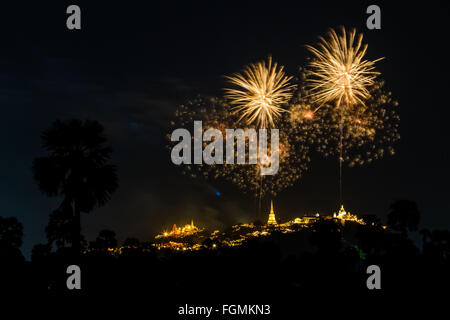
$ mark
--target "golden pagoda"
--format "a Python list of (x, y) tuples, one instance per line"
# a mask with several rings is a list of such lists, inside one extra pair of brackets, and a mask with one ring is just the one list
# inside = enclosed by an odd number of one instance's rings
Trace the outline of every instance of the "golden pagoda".
[(271, 208), (269, 216), (267, 223), (269, 225), (277, 225), (275, 214), (273, 208), (273, 202), (271, 199)]

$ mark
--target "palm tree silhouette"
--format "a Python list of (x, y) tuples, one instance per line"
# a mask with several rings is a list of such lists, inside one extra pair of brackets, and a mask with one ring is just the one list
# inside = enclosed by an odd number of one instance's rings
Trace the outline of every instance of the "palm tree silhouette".
[(393, 230), (400, 231), (403, 235), (407, 237), (408, 231), (416, 231), (418, 227), (420, 220), (420, 213), (416, 203), (412, 201), (406, 200), (399, 200), (390, 205), (390, 211), (388, 214), (388, 224)]
[(103, 134), (104, 129), (102, 125), (96, 121), (74, 119), (67, 121), (56, 120), (50, 128), (42, 133), (42, 146), (50, 155), (37, 158), (33, 161), (33, 170), (34, 178), (38, 183), (40, 191), (47, 196), (58, 196), (62, 198), (61, 208), (66, 212), (70, 209), (73, 218), (72, 247), (75, 253), (80, 253), (81, 231), (81, 212), (89, 213), (97, 206), (103, 206), (110, 198), (112, 194), (118, 187), (116, 167), (108, 163), (113, 149), (105, 145), (106, 139)]
[(72, 243), (73, 239), (73, 213), (70, 207), (65, 209), (59, 208), (53, 211), (49, 218), (49, 222), (45, 230), (48, 242), (52, 246), (54, 242), (57, 248), (62, 248), (66, 247), (66, 243)]

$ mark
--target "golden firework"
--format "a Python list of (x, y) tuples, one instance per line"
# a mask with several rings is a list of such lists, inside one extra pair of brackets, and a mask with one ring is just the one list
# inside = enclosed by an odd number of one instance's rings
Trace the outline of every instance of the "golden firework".
[[(307, 139), (312, 138), (306, 128), (299, 135), (297, 126), (293, 126), (289, 121), (290, 113), (286, 112), (281, 115), (277, 125), (280, 133), (279, 144), (279, 167), (277, 174), (264, 176), (264, 184), (261, 175), (261, 168), (271, 164), (260, 160), (255, 164), (249, 164), (251, 156), (249, 149), (250, 138), (245, 140), (245, 154), (246, 164), (225, 164), (200, 165), (186, 164), (181, 167), (182, 173), (193, 178), (203, 178), (218, 183), (227, 182), (233, 184), (246, 193), (258, 198), (268, 195), (275, 196), (281, 191), (294, 185), (306, 170), (310, 161), (309, 154), (309, 147)], [(226, 129), (235, 127), (238, 116), (230, 112), (230, 104), (225, 100), (218, 98), (205, 98), (200, 96), (179, 106), (171, 123), (172, 129), (192, 126), (193, 120), (203, 120), (203, 130), (210, 128), (216, 128), (221, 131), (224, 138), (224, 144), (226, 144)], [(270, 140), (267, 145), (268, 154), (272, 153)], [(169, 142), (168, 148), (172, 148), (173, 142)], [(233, 141), (235, 149), (238, 141)], [(204, 148), (208, 142), (203, 142)]]
[(283, 66), (278, 66), (277, 63), (273, 63), (270, 56), (267, 62), (263, 61), (245, 67), (242, 73), (238, 73), (231, 76), (226, 77), (230, 83), (239, 87), (239, 89), (225, 88), (226, 96), (233, 106), (233, 112), (240, 115), (238, 121), (244, 120), (248, 126), (256, 121), (256, 125), (260, 128), (265, 128), (269, 126), (274, 127), (274, 121), (281, 116), (281, 113), (285, 111), (281, 106), (287, 103), (292, 96), (292, 92), (296, 85), (290, 83), (292, 77), (285, 75)]
[(306, 45), (307, 49), (315, 56), (308, 65), (307, 84), (313, 98), (313, 102), (319, 104), (316, 111), (325, 103), (330, 102), (336, 102), (336, 106), (339, 114), (339, 170), (340, 174), (339, 185), (340, 201), (342, 204), (342, 173), (344, 129), (345, 112), (352, 106), (358, 105), (365, 106), (365, 102), (370, 96), (369, 87), (373, 85), (375, 79), (379, 74), (375, 69), (375, 63), (380, 60), (363, 60), (367, 50), (367, 44), (362, 44), (363, 37), (361, 33), (356, 38), (356, 31), (354, 28), (347, 33), (344, 27), (342, 27), (340, 36), (332, 28), (328, 33), (328, 39), (321, 37), (317, 47)]
[(375, 71), (375, 63), (383, 58), (372, 60), (363, 60), (367, 50), (367, 44), (362, 44), (363, 35), (359, 34), (356, 38), (356, 30), (354, 29), (347, 33), (343, 26), (341, 30), (341, 35), (338, 35), (332, 28), (328, 33), (328, 39), (321, 37), (317, 47), (306, 45), (307, 49), (315, 56), (308, 65), (309, 73), (307, 79), (307, 86), (309, 87), (315, 103), (319, 103), (319, 107), (326, 102), (335, 102), (339, 108), (342, 101), (346, 105), (358, 103), (364, 105), (366, 100), (371, 96), (368, 87), (374, 84), (374, 80), (379, 73)]
[[(342, 146), (342, 160), (351, 167), (358, 165), (360, 166), (371, 163), (384, 157), (395, 153), (394, 147), (396, 142), (400, 139), (399, 127), (400, 121), (398, 102), (394, 99), (391, 92), (386, 89), (384, 82), (379, 77), (369, 89), (370, 97), (365, 101), (365, 105), (357, 104), (344, 109), (342, 114), (333, 108), (321, 108), (315, 112), (312, 118), (307, 117), (312, 113), (312, 97), (302, 86), (300, 95), (294, 97), (289, 108), (289, 119), (291, 126), (295, 128), (291, 134), (298, 139), (300, 143), (305, 143), (326, 157), (340, 156), (340, 150)], [(342, 135), (344, 143), (340, 144), (342, 126)]]

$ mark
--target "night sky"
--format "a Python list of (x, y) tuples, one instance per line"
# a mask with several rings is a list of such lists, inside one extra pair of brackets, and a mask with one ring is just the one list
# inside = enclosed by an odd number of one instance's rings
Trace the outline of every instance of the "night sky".
[[(150, 241), (155, 233), (172, 225), (188, 223), (192, 217), (199, 226), (222, 228), (231, 224), (254, 219), (256, 203), (252, 197), (243, 195), (233, 187), (184, 177), (170, 161), (170, 151), (166, 147), (166, 136), (169, 132), (169, 122), (177, 106), (198, 94), (209, 96), (223, 95), (224, 75), (239, 71), (244, 65), (261, 60), (270, 54), (294, 76), (308, 55), (304, 45), (313, 43), (331, 27), (356, 27), (369, 45), (367, 58), (387, 57), (376, 65), (400, 106), (401, 140), (396, 146), (397, 154), (363, 167), (344, 169), (344, 203), (349, 212), (360, 214), (376, 214), (385, 219), (390, 203), (399, 199), (416, 200), (422, 215), (421, 227), (450, 228), (448, 126), (448, 7), (438, 4), (421, 5), (355, 1), (293, 1), (289, 4), (238, 1), (126, 2), (73, 2), (59, 1), (54, 3), (34, 2), (30, 4), (4, 5), (1, 10), (0, 91), (1, 116), (0, 135), (0, 216), (16, 216), (24, 224), (24, 254), (28, 256), (33, 244), (45, 242), (45, 229), (49, 213), (58, 206), (59, 200), (42, 196), (32, 176), (31, 165), (34, 158), (45, 154), (40, 145), (40, 135), (55, 119), (86, 118), (98, 120), (104, 125), (109, 143), (114, 149), (112, 161), (119, 169), (119, 188), (107, 206), (82, 215), (83, 233), (91, 241), (100, 229), (114, 229), (120, 241), (129, 236)], [(338, 209), (338, 164), (336, 159), (313, 155), (309, 170), (293, 187), (282, 192), (275, 200), (275, 209), (279, 217), (285, 219), (318, 211), (327, 215)], [(71, 31), (66, 28), (66, 7), (78, 3), (82, 12), (82, 31)], [(366, 9), (369, 4), (379, 4), (382, 12), (382, 29), (370, 31), (366, 27)], [(264, 199), (266, 211), (270, 199)]]

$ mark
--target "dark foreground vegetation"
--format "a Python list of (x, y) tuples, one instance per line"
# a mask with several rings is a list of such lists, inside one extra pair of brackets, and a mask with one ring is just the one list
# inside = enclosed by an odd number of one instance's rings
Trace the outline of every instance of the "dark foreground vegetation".
[[(341, 227), (330, 221), (319, 222), (312, 229), (289, 234), (274, 233), (268, 237), (248, 241), (239, 247), (225, 247), (207, 248), (190, 252), (179, 252), (171, 250), (157, 250), (147, 243), (141, 243), (135, 239), (128, 239), (119, 255), (112, 255), (107, 248), (110, 243), (102, 243), (105, 239), (100, 237), (89, 245), (91, 250), (81, 255), (74, 254), (73, 249), (64, 247), (51, 251), (49, 245), (42, 244), (34, 247), (32, 261), (25, 261), (18, 247), (21, 243), (21, 238), (12, 236), (21, 229), (16, 219), (2, 219), (1, 266), (1, 276), (2, 290), (51, 295), (94, 295), (103, 293), (125, 295), (144, 293), (161, 301), (187, 301), (198, 299), (209, 299), (213, 301), (227, 297), (253, 299), (262, 298), (274, 301), (293, 298), (307, 294), (325, 299), (340, 294), (352, 293), (362, 298), (375, 295), (446, 291), (449, 282), (449, 231), (423, 231), (423, 248), (416, 247), (405, 232), (384, 229), (377, 225), (362, 225)], [(79, 265), (82, 271), (82, 290), (67, 290), (67, 267), (73, 264)], [(381, 290), (368, 290), (366, 285), (368, 265), (377, 264), (381, 269)], [(348, 228), (354, 228), (353, 236), (342, 237)], [(10, 234), (4, 231), (12, 229), (16, 230)]]

